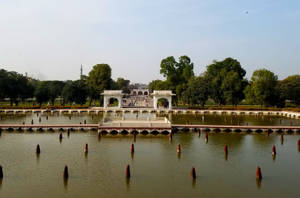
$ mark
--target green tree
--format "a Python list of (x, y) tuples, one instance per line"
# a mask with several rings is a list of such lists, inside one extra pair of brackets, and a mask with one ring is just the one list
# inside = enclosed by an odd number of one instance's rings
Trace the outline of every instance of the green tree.
[(219, 105), (230, 104), (237, 105), (244, 97), (243, 91), (247, 83), (247, 82), (244, 78), (246, 71), (242, 67), (240, 63), (235, 59), (231, 58), (227, 58), (222, 61), (214, 61), (212, 65), (207, 66), (207, 70), (205, 76), (210, 83), (210, 91), (209, 96)]
[(130, 82), (130, 80), (126, 80), (123, 78), (118, 78), (116, 82), (117, 88), (123, 91), (123, 93), (125, 93), (129, 94), (130, 92), (129, 86)]
[(29, 78), (28, 77), (23, 75), (16, 72), (9, 72), (1, 68), (0, 73), (0, 98), (9, 98), (12, 106), (14, 102), (17, 106), (19, 101), (20, 100), (25, 101), (25, 99), (34, 97), (33, 96), (34, 90), (35, 88), (36, 80)]
[(18, 99), (21, 94), (22, 90), (21, 91), (22, 87), (20, 86), (22, 86), (21, 82), (22, 82), (21, 76), (16, 72), (8, 72), (8, 76), (7, 81), (6, 83), (8, 84), (6, 94), (7, 97), (10, 98), (11, 107), (12, 106), (14, 102), (17, 106), (18, 104)]
[(183, 90), (185, 90), (187, 86), (188, 81), (194, 76), (194, 72), (193, 71), (194, 65), (191, 61), (191, 59), (187, 56), (182, 56), (180, 57), (178, 63), (173, 56), (171, 56), (166, 58), (161, 61), (160, 69), (160, 73), (165, 77), (166, 77), (166, 84), (164, 85), (168, 85), (167, 89), (169, 89), (176, 93), (175, 101), (181, 99), (182, 97)]
[(87, 96), (88, 92), (86, 84), (84, 81), (85, 80), (78, 80), (74, 81), (68, 81), (65, 85), (62, 91), (62, 95), (64, 99), (64, 101), (70, 103), (71, 105), (74, 101), (74, 103), (82, 105), (86, 103)]
[(51, 104), (54, 105), (55, 103), (55, 99), (60, 96), (61, 96), (63, 87), (65, 86), (65, 82), (56, 80), (54, 81), (47, 81), (49, 88), (49, 96)]
[(13, 104), (14, 102), (17, 106), (21, 98), (22, 102), (23, 101), (27, 98), (33, 97), (34, 87), (32, 81), (32, 80), (25, 76), (16, 72), (6, 72), (7, 75), (5, 79), (5, 83), (8, 85), (5, 85), (5, 90), (4, 92), (6, 97), (10, 98), (10, 102), (12, 106)]
[(112, 84), (111, 73), (111, 69), (109, 65), (107, 64), (98, 64), (93, 67), (93, 68), (89, 73), (89, 75), (87, 79), (87, 84), (89, 89), (90, 103), (91, 106), (91, 102), (96, 99), (100, 99), (100, 94), (106, 89), (110, 89)]
[(6, 70), (2, 69), (0, 71), (0, 98), (3, 99), (6, 97), (7, 97), (8, 93), (7, 94), (8, 86), (8, 72)]
[(183, 100), (186, 104), (191, 105), (201, 105), (203, 108), (208, 98), (209, 88), (209, 84), (206, 78), (202, 76), (197, 76), (199, 77), (194, 77), (189, 81), (187, 89), (183, 92)]
[(245, 90), (246, 100), (249, 103), (263, 105), (267, 106), (272, 105), (276, 105), (278, 102), (279, 97), (278, 82), (278, 77), (272, 72), (266, 69), (255, 70), (251, 78), (251, 82), (250, 83)]
[(166, 81), (158, 80), (154, 80), (152, 81), (148, 84), (148, 86), (149, 92), (153, 92), (153, 90), (167, 90), (169, 87), (168, 83)]
[(240, 79), (240, 78), (237, 72), (231, 71), (229, 72), (227, 72), (225, 77), (222, 83), (221, 88), (223, 91), (224, 97), (226, 104), (238, 105), (243, 98), (244, 100), (244, 95), (243, 91), (247, 85), (248, 84), (247, 80), (243, 79)]
[(289, 100), (293, 102), (297, 105), (300, 105), (300, 75), (292, 75), (294, 76), (289, 76), (283, 80), (279, 82), (279, 88), (283, 98)]
[(50, 98), (49, 93), (49, 84), (45, 81), (43, 81), (39, 83), (34, 93), (34, 95), (36, 99), (36, 100), (40, 105), (40, 106), (44, 103), (48, 102)]

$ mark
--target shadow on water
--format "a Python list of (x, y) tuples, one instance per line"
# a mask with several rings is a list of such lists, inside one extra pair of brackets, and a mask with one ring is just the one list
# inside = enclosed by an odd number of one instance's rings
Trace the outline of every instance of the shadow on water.
[(256, 185), (258, 189), (261, 189), (261, 185), (262, 181), (261, 179), (256, 179)]
[(225, 161), (228, 161), (228, 153), (224, 153), (224, 157)]
[[(194, 137), (192, 134), (191, 136), (192, 130), (191, 130), (187, 132), (180, 131), (180, 133), (179, 131), (180, 135), (175, 135), (177, 134), (174, 135), (180, 144), (185, 145), (188, 149), (192, 144), (191, 145), (192, 141), (193, 143)], [(164, 137), (166, 136), (161, 136)]]
[(67, 191), (68, 189), (68, 178), (63, 178), (64, 189)]
[(195, 188), (196, 188), (196, 179), (192, 179), (194, 178), (190, 179), (192, 180), (192, 187)]
[(244, 141), (246, 136), (245, 134), (233, 134), (215, 133), (210, 133), (209, 136), (209, 141), (216, 145), (222, 145), (222, 146), (226, 144), (228, 145), (229, 149), (234, 149), (235, 150), (243, 146)]
[(177, 155), (178, 160), (182, 159), (181, 158), (181, 152), (178, 152)]
[(130, 188), (130, 178), (126, 178), (125, 181), (127, 190), (131, 189)]
[(268, 136), (263, 134), (259, 135), (253, 135), (253, 143), (256, 145), (261, 146), (266, 148), (267, 147), (271, 147), (269, 146), (275, 144), (278, 139), (278, 136), (276, 135), (272, 135)]
[[(172, 117), (172, 123), (181, 124), (206, 124), (211, 125), (209, 124), (215, 125), (213, 124), (228, 125), (270, 125), (290, 125), (290, 121), (291, 119), (279, 116), (273, 116), (275, 115), (270, 116), (252, 115), (226, 115), (198, 114), (200, 115), (194, 114), (177, 114), (179, 115), (173, 114)], [(293, 122), (298, 123), (300, 122), (294, 120)]]
[(36, 160), (37, 164), (39, 164), (40, 158), (40, 154), (38, 153), (36, 153)]

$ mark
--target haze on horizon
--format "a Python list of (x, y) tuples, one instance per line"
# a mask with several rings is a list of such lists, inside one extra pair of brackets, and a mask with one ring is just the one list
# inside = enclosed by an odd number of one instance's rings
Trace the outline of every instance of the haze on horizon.
[(112, 78), (123, 77), (134, 82), (147, 83), (155, 79), (163, 79), (159, 72), (161, 60), (169, 55), (177, 58), (182, 55), (188, 55), (194, 63), (194, 70), (197, 75), (205, 70), (207, 65), (215, 59), (222, 60), (227, 57), (238, 59), (246, 71), (249, 79), (255, 69), (266, 68), (272, 71), (282, 79), (290, 75), (300, 74), (300, 37), (300, 1), (294, 0), (255, 0), (249, 1), (237, 0), (134, 0), (5, 0), (0, 2), (0, 67), (7, 70), (20, 72), (44, 80), (55, 80), (79, 79), (80, 65), (83, 64), (84, 74), (88, 74), (94, 64), (107, 63), (112, 67)]

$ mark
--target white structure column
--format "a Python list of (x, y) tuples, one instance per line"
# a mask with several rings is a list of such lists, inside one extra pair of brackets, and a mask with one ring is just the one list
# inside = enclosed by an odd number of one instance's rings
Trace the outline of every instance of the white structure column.
[(171, 90), (154, 90), (153, 94), (152, 92), (153, 100), (153, 105), (154, 109), (157, 109), (157, 104), (159, 99), (163, 98), (167, 100), (169, 104), (168, 108), (171, 109), (172, 109), (172, 96), (176, 95), (174, 94), (173, 94)]
[(104, 96), (103, 105), (104, 108), (108, 108), (109, 102), (111, 98), (114, 98), (118, 100), (118, 108), (121, 108), (122, 106), (122, 99), (123, 95), (122, 90), (104, 90), (104, 93), (101, 94)]

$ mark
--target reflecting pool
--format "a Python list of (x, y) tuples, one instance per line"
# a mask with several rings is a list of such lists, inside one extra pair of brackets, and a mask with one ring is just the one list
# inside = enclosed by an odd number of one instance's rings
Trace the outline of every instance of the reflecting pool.
[(102, 121), (104, 117), (115, 119), (154, 119), (158, 117), (166, 117), (174, 124), (201, 124), (205, 125), (207, 124), (230, 125), (273, 125), (300, 125), (300, 119), (293, 119), (281, 116), (243, 115), (228, 115), (196, 114), (168, 114), (138, 113), (112, 113), (102, 114), (104, 113), (96, 114), (79, 113), (67, 114), (61, 114), (57, 113), (51, 114), (34, 114), (30, 113), (28, 114), (0, 114), (0, 124), (20, 124), (24, 122), (28, 124), (32, 122), (32, 120), (34, 124), (64, 124), (77, 123), (75, 124), (84, 123), (98, 123)]
[[(183, 197), (299, 197), (300, 171), (300, 153), (297, 144), (300, 135), (284, 135), (284, 140), (282, 145), (278, 134), (273, 133), (269, 136), (262, 134), (228, 133), (209, 133), (208, 143), (204, 142), (204, 133), (199, 138), (197, 133), (178, 133), (173, 136), (173, 141), (169, 140), (168, 136), (138, 135), (135, 143), (131, 135), (102, 136), (99, 140), (96, 132), (72, 132), (69, 137), (64, 133), (62, 142), (58, 138), (58, 133), (54, 132), (33, 133), (3, 132), (0, 138), (0, 164), (3, 168), (4, 177), (0, 182), (0, 197), (29, 197), (33, 198), (38, 197), (50, 198), (55, 197), (104, 197), (108, 198), (117, 197), (172, 197), (176, 198)], [(263, 178), (260, 183), (255, 179), (257, 166), (261, 167)], [(64, 180), (62, 176), (65, 164), (69, 167), (69, 180)], [(125, 176), (125, 170), (128, 163), (131, 169), (131, 177), (128, 181)], [(195, 180), (190, 177), (191, 167), (195, 167), (197, 176)], [(41, 148), (41, 154), (37, 157), (35, 150), (37, 143)], [(272, 148), (275, 144), (277, 151), (276, 158), (272, 158)], [(229, 145), (229, 154), (224, 156), (224, 144)], [(177, 144), (181, 144), (182, 151), (179, 156), (176, 150)], [(89, 151), (87, 155), (83, 153), (86, 142), (89, 146)], [(130, 148), (133, 142), (135, 146), (135, 153), (131, 155)]]

